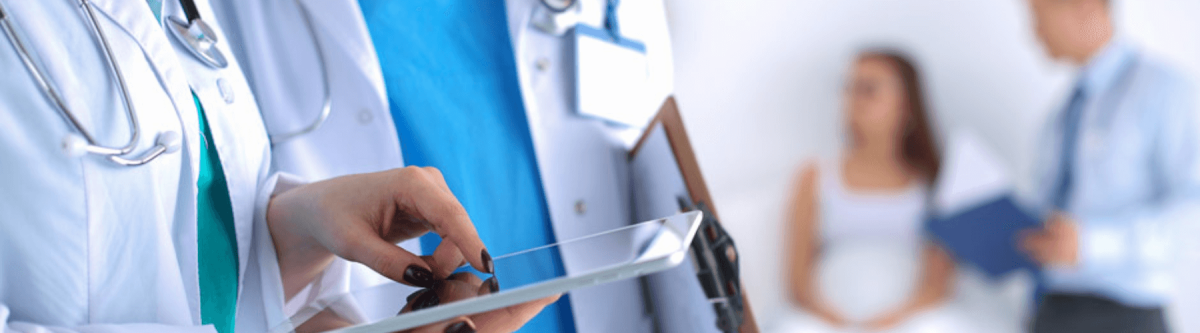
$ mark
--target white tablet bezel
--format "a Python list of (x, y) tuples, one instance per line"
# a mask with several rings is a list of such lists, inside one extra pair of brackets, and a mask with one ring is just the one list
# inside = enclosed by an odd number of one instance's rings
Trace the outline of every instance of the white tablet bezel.
[[(450, 303), (419, 311), (407, 313), (374, 322), (329, 331), (326, 333), (386, 333), (399, 331), (454, 318), (498, 309), (564, 293), (577, 289), (625, 279), (638, 277), (670, 269), (684, 262), (703, 216), (698, 210), (675, 215), (663, 219), (687, 222), (688, 229), (684, 235), (682, 246), (676, 250), (658, 257), (645, 259), (577, 276), (565, 276), (492, 294)], [(673, 225), (667, 221), (666, 226)]]

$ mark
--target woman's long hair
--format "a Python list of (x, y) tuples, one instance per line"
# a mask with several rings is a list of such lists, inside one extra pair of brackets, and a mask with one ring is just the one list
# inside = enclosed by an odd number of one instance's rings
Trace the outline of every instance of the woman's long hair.
[(906, 162), (924, 176), (929, 183), (936, 180), (940, 171), (940, 156), (929, 120), (927, 108), (919, 74), (913, 62), (906, 56), (899, 52), (890, 50), (872, 50), (862, 53), (860, 59), (873, 58), (883, 59), (893, 64), (901, 78), (908, 108), (907, 122), (904, 126), (904, 134), (902, 140), (902, 155)]

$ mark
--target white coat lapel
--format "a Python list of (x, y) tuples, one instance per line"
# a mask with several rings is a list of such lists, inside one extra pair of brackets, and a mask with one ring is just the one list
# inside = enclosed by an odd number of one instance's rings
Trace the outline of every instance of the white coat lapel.
[[(313, 29), (319, 39), (321, 50), (329, 63), (343, 59), (348, 59), (358, 65), (351, 66), (361, 71), (361, 76), (370, 81), (372, 87), (376, 90), (375, 95), (386, 103), (386, 93), (384, 89), (382, 73), (376, 53), (359, 6), (355, 0), (295, 0), (302, 8), (311, 14)], [(342, 4), (336, 2), (350, 2), (350, 4)]]
[[(227, 68), (217, 69), (209, 67), (183, 48), (179, 41), (171, 41), (180, 48), (175, 53), (187, 74), (186, 78), (204, 108), (213, 142), (216, 146), (228, 187), (234, 219), (239, 262), (239, 286), (243, 284), (250, 254), (256, 198), (258, 194), (258, 185), (264, 181), (270, 153), (265, 130), (256, 103), (222, 27), (206, 0), (197, 0), (196, 5), (203, 20), (213, 29), (217, 42), (213, 47), (223, 52), (229, 62)], [(170, 15), (182, 17), (183, 11), (178, 1), (165, 1), (162, 13), (164, 18)], [(193, 117), (199, 115), (193, 110)]]

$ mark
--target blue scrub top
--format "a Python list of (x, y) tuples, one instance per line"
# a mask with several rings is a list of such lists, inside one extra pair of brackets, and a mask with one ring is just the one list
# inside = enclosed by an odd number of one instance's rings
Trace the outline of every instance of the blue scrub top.
[[(403, 149), (403, 157), (408, 165), (437, 167), (444, 174), (449, 187), (466, 209), (490, 253), (496, 256), (552, 243), (554, 238), (520, 90), (503, 1), (417, 1), (361, 0), (360, 4), (381, 65), (392, 115)], [(502, 288), (563, 274), (561, 259), (555, 253), (520, 264), (525, 270), (496, 272)], [(574, 325), (567, 297), (563, 297), (525, 325), (521, 332), (573, 332)], [(439, 237), (429, 235), (421, 239), (423, 250), (430, 254), (439, 242)], [(505, 266), (497, 263), (497, 271)]]

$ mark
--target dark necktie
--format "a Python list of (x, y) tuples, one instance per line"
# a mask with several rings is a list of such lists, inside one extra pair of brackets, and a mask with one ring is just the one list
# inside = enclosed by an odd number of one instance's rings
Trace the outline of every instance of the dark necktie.
[(1067, 108), (1063, 120), (1063, 131), (1060, 162), (1057, 182), (1053, 198), (1054, 209), (1065, 210), (1070, 200), (1073, 184), (1073, 175), (1074, 161), (1078, 144), (1080, 124), (1082, 120), (1083, 110), (1086, 99), (1082, 84), (1078, 84)]

